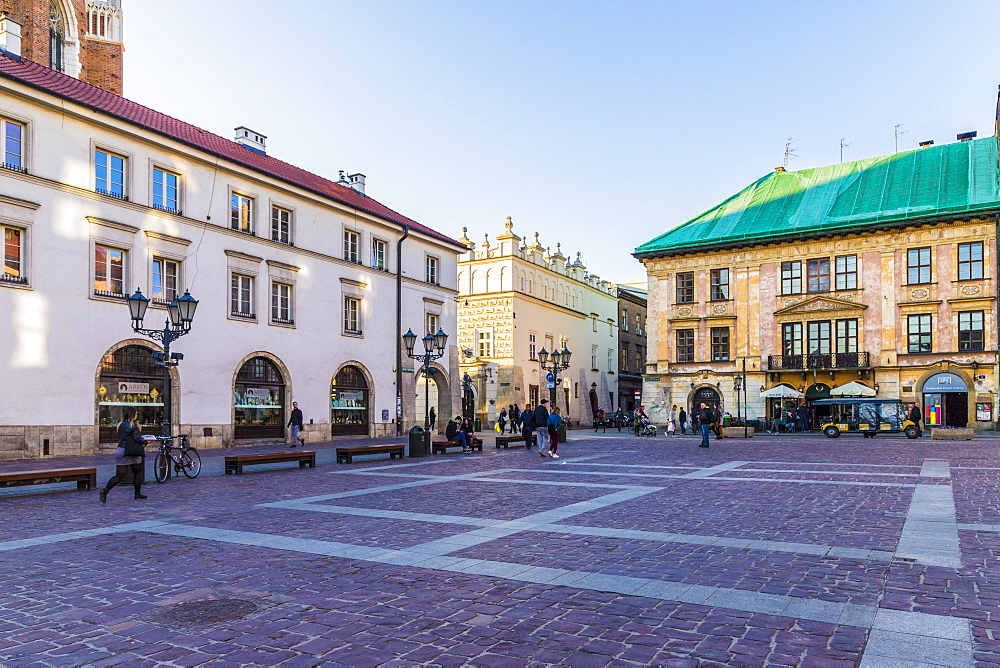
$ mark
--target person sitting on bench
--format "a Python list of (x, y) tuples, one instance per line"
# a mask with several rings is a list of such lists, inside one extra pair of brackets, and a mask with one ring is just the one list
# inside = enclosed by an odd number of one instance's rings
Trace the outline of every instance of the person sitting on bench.
[(449, 441), (456, 441), (461, 443), (464, 451), (469, 449), (468, 441), (465, 433), (462, 432), (460, 427), (462, 419), (461, 416), (456, 416), (455, 418), (449, 421), (446, 427), (445, 437)]

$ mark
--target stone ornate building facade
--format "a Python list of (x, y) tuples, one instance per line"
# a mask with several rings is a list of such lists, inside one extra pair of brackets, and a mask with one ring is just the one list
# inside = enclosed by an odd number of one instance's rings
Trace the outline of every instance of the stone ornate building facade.
[(467, 411), (482, 419), (485, 424), (493, 424), (501, 408), (516, 404), (522, 408), (550, 396), (550, 389), (538, 362), (538, 352), (568, 349), (572, 352), (570, 366), (555, 379), (556, 405), (577, 424), (592, 424), (593, 414), (598, 407), (608, 410), (617, 404), (617, 373), (618, 365), (617, 287), (589, 272), (579, 257), (569, 262), (558, 244), (554, 251), (541, 245), (537, 232), (532, 243), (514, 234), (510, 217), (503, 232), (491, 243), (488, 236), (478, 249), (466, 236), (460, 239), (469, 249), (458, 261), (460, 368), (466, 380), (464, 405)]
[[(882, 397), (921, 404), (925, 423), (993, 429), (997, 402), (997, 217), (1000, 213), (996, 136), (794, 173), (777, 170), (706, 213), (638, 248), (635, 254), (645, 264), (649, 278), (649, 346), (644, 401), (662, 410), (672, 403), (693, 406), (703, 401), (755, 418), (772, 418), (781, 408), (838, 394), (835, 389), (856, 381)], [(802, 399), (767, 398), (780, 385)], [(734, 377), (746, 378), (746, 399), (735, 393)], [(819, 404), (814, 411), (818, 423), (826, 409)]]

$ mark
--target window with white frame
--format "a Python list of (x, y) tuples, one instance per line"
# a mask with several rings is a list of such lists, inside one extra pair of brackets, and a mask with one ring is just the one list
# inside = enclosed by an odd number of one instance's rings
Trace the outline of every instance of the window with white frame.
[(94, 266), (94, 294), (99, 296), (118, 297), (125, 297), (125, 264), (127, 251), (102, 245), (95, 245)]
[(477, 356), (481, 358), (485, 357), (488, 358), (493, 357), (493, 329), (477, 330)]
[(254, 234), (253, 226), (254, 202), (253, 198), (237, 193), (231, 193), (231, 229), (248, 234)]
[(591, 354), (591, 369), (596, 371), (598, 368), (598, 362), (597, 364), (598, 356), (598, 346), (594, 345), (593, 344)]
[(615, 369), (614, 370), (615, 353), (614, 349), (609, 348), (607, 351), (607, 370), (609, 373), (613, 373)]
[(0, 233), (3, 239), (3, 270), (0, 276), (0, 282), (23, 284), (27, 284), (27, 276), (25, 258), (25, 232), (22, 228), (6, 225), (0, 225)]
[(292, 241), (291, 227), (292, 223), (292, 211), (278, 206), (272, 206), (272, 216), (271, 239), (282, 244), (291, 245)]
[(593, 332), (597, 332), (597, 315), (592, 314), (591, 318), (592, 320), (592, 328)]
[(294, 325), (292, 305), (293, 286), (289, 284), (276, 281), (272, 281), (271, 290), (271, 318), (274, 323)]
[(345, 229), (343, 236), (343, 244), (344, 260), (355, 264), (359, 263), (359, 252), (360, 234), (355, 231)]
[(439, 280), (438, 259), (431, 256), (426, 256), (425, 263), (425, 278), (426, 282), (435, 285), (439, 284)]
[(127, 159), (123, 156), (101, 149), (95, 149), (95, 191), (99, 193), (122, 199), (126, 199), (126, 175)]
[(349, 296), (344, 296), (344, 332), (350, 334), (362, 334), (361, 313), (361, 302), (360, 298)]
[(372, 239), (372, 267), (377, 270), (386, 271), (387, 269), (387, 244), (385, 241), (378, 239)]
[(254, 297), (253, 293), (254, 283), (254, 277), (233, 272), (231, 276), (231, 315), (246, 318), (255, 318)]
[(628, 311), (623, 309), (621, 312), (621, 329), (624, 333), (629, 331), (629, 316)]
[(169, 304), (177, 298), (180, 276), (180, 263), (175, 260), (154, 256), (152, 266), (151, 299), (155, 302)]
[(435, 335), (439, 330), (439, 315), (435, 313), (426, 313), (426, 324), (425, 333), (428, 334)]
[(560, 342), (560, 346), (559, 344), (560, 351), (568, 349), (568, 345), (569, 341), (567, 337), (561, 336), (559, 340)]
[(636, 315), (636, 334), (640, 336), (644, 334), (643, 327), (644, 323), (643, 322), (643, 315), (640, 313)]
[(26, 128), (23, 124), (0, 117), (0, 134), (3, 138), (4, 147), (3, 167), (14, 170), (25, 171), (24, 138)]
[(173, 213), (179, 213), (179, 197), (180, 175), (158, 168), (153, 168), (153, 208)]
[(537, 333), (529, 333), (529, 359), (533, 361), (537, 359)]

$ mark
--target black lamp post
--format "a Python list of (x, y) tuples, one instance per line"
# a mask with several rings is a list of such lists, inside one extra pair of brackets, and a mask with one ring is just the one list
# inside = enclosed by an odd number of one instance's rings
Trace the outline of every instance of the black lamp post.
[(162, 426), (162, 436), (171, 437), (172, 415), (172, 386), (169, 367), (177, 366), (183, 358), (183, 354), (170, 352), (171, 343), (190, 332), (191, 325), (199, 302), (186, 291), (183, 296), (174, 299), (167, 307), (168, 317), (162, 330), (154, 329), (146, 329), (142, 327), (145, 314), (150, 300), (137, 288), (136, 292), (127, 299), (134, 332), (141, 334), (162, 342), (163, 351), (153, 351), (154, 364), (163, 367), (164, 385), (164, 406)]
[(425, 449), (422, 455), (415, 455), (411, 452), (411, 456), (422, 456), (428, 454), (430, 437), (429, 398), (429, 379), (431, 370), (430, 363), (442, 357), (446, 348), (448, 336), (440, 328), (436, 335), (428, 334), (422, 338), (424, 353), (415, 353), (414, 348), (416, 343), (417, 335), (413, 333), (412, 329), (408, 329), (407, 333), (402, 336), (408, 357), (421, 362), (420, 374), (425, 380), (425, 414), (424, 437)]
[(556, 384), (560, 381), (557, 377), (558, 372), (569, 367), (570, 359), (572, 354), (565, 346), (561, 352), (557, 350), (550, 353), (543, 348), (537, 354), (542, 371), (546, 376), (546, 381), (549, 386), (550, 394), (549, 398), (553, 409), (556, 407)]

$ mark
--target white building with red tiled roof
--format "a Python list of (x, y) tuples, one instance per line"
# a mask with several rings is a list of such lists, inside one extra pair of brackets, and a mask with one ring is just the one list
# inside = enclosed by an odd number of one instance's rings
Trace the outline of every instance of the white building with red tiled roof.
[[(266, 155), (265, 137), (247, 128), (237, 128), (237, 141), (231, 141), (4, 50), (0, 52), (0, 130), (4, 153), (0, 175), (0, 233), (5, 241), (0, 279), (0, 459), (89, 452), (116, 445), (115, 427), (127, 407), (136, 406), (147, 432), (158, 433), (168, 390), (151, 354), (161, 347), (132, 329), (125, 298), (139, 287), (150, 300), (145, 327), (163, 327), (169, 302), (187, 290), (200, 301), (190, 332), (172, 345), (185, 359), (171, 370), (173, 432), (192, 434), (192, 444), (207, 447), (284, 440), (293, 399), (303, 411), (308, 439), (397, 433), (397, 404), (403, 414), (400, 430), (415, 423), (415, 364), (400, 349), (400, 333), (435, 326), (452, 335), (445, 355), (437, 363), (438, 415), (452, 414), (452, 393), (457, 384), (456, 260), (464, 245), (389, 208), (364, 194), (364, 175), (352, 174), (334, 182)], [(18, 28), (8, 16), (0, 28), (7, 36)]]

